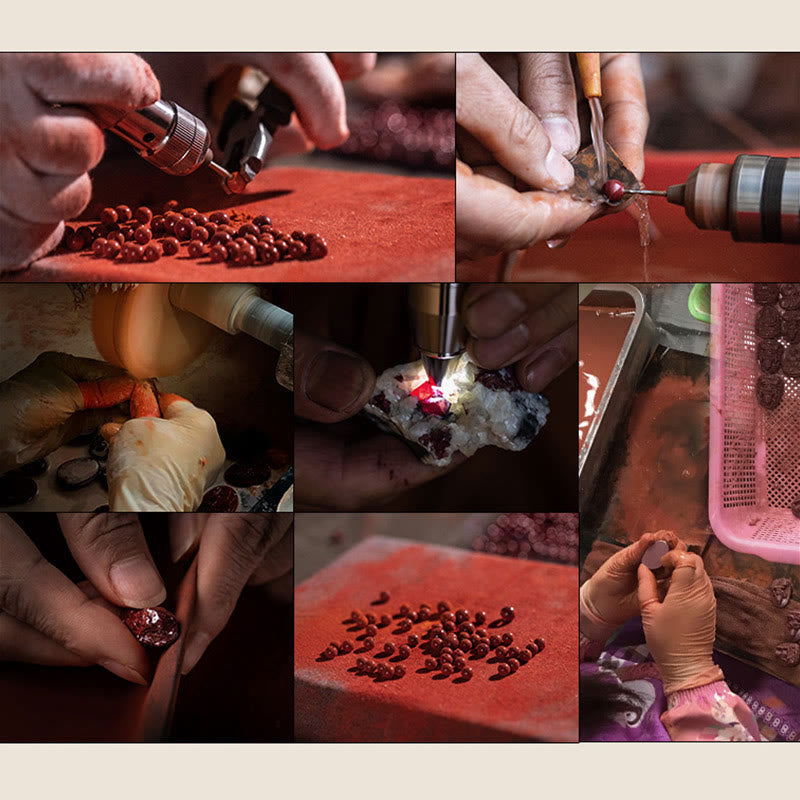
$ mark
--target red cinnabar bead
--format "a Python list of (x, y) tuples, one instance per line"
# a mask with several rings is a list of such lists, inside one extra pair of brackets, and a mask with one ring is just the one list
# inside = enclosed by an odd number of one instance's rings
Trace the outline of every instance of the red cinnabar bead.
[(514, 619), (515, 615), (515, 611), (513, 607), (509, 606), (501, 608), (501, 617), (505, 622), (509, 622)]
[(509, 666), (504, 661), (498, 664), (497, 670), (497, 674), (504, 677), (510, 674), (511, 670)]
[(615, 203), (620, 201), (624, 198), (625, 189), (624, 185), (618, 180), (614, 179), (610, 179), (605, 182), (602, 188), (603, 193), (605, 194), (609, 201)]
[(471, 667), (464, 667), (461, 671), (461, 677), (465, 680), (470, 680), (473, 675), (473, 671)]

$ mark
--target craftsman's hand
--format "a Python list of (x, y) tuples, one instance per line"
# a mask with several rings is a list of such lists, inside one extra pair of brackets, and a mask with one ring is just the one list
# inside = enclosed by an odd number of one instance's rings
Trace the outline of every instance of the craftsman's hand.
[(694, 554), (674, 549), (663, 557), (662, 565), (672, 572), (669, 587), (663, 602), (659, 601), (658, 589), (653, 571), (642, 565), (638, 569), (638, 594), (644, 631), (648, 647), (659, 669), (665, 693), (695, 688), (724, 678), (722, 672), (713, 662), (712, 655), (716, 626), (716, 602), (711, 582), (706, 572), (701, 558)]
[(107, 465), (107, 477), (109, 488), (109, 504), (111, 511), (194, 511), (199, 505), (206, 489), (216, 477), (225, 460), (225, 453), (214, 421), (210, 414), (177, 395), (159, 393), (159, 402), (164, 418), (142, 417), (130, 420), (121, 425), (108, 423), (100, 431), (111, 443)]
[[(457, 163), (457, 258), (474, 258), (526, 248), (541, 240), (562, 241), (595, 213), (590, 204), (573, 200), (566, 191), (574, 181), (574, 171), (568, 160), (576, 154), (581, 142), (575, 84), (567, 53), (496, 54), (484, 57), (476, 53), (458, 53), (457, 58), (457, 145), (460, 159)], [(605, 121), (605, 137), (633, 173), (641, 179), (644, 166), (643, 150), (648, 118), (638, 54), (601, 54), (602, 99)]]
[(221, 514), (177, 514), (170, 517), (170, 541), (174, 561), (193, 555), (197, 561), (197, 598), (194, 616), (188, 633), (182, 673), (187, 674), (197, 663), (210, 643), (226, 625), (245, 585), (261, 585), (280, 577), (291, 570), (293, 562), (293, 515), (279, 513)]
[(77, 586), (45, 559), (19, 526), (6, 514), (0, 516), (0, 659), (48, 665), (81, 666), (99, 664), (120, 677), (141, 684), (146, 684), (149, 667), (146, 653), (119, 618), (115, 606), (145, 607), (163, 602), (166, 593), (149, 553), (136, 517), (131, 515), (85, 514), (64, 514), (59, 517), (64, 535), (74, 557), (89, 580)]
[[(375, 503), (440, 476), (464, 460), (458, 454), (447, 468), (424, 465), (404, 443), (391, 436), (377, 432), (364, 439), (353, 440), (339, 427), (301, 426), (296, 428), (295, 447), (298, 502), (305, 507), (353, 509), (368, 503)], [(375, 372), (363, 357), (327, 340), (296, 331), (295, 348), (295, 412), (297, 416), (320, 423), (340, 423), (356, 415), (372, 396), (375, 384)]]
[(684, 553), (687, 546), (671, 531), (660, 531), (656, 533), (646, 533), (635, 543), (619, 551), (609, 558), (591, 578), (582, 585), (580, 592), (580, 630), (583, 635), (595, 641), (606, 641), (617, 628), (640, 613), (638, 590), (639, 582), (638, 575), (640, 560), (647, 549), (657, 540), (666, 541), (673, 553)]
[(471, 357), (478, 365), (486, 369), (494, 369), (514, 365), (516, 376), (523, 388), (533, 392), (541, 392), (551, 381), (576, 362), (578, 345), (577, 316), (577, 287), (573, 284), (472, 284), (464, 296), (463, 310), (464, 322), (469, 333), (468, 350)]
[[(93, 429), (119, 415), (118, 410), (98, 407), (102, 401), (89, 391), (82, 391), (83, 382), (123, 375), (123, 371), (103, 362), (52, 352), (42, 354), (30, 365), (0, 384), (0, 474), (34, 460), (51, 452), (64, 443)], [(129, 385), (128, 395), (133, 386), (133, 380), (118, 376), (119, 383)], [(108, 405), (114, 405), (122, 400), (113, 398)]]
[(88, 204), (91, 194), (91, 183), (87, 173), (100, 161), (104, 151), (103, 131), (87, 112), (76, 107), (99, 104), (126, 109), (140, 108), (159, 99), (159, 85), (148, 65), (132, 53), (8, 53), (0, 55), (0, 232), (0, 271), (24, 267), (56, 246), (63, 235), (63, 220), (76, 218)]
[[(213, 118), (221, 118), (228, 100), (241, 77), (241, 67), (254, 67), (267, 75), (291, 97), (296, 110), (290, 125), (278, 127), (269, 150), (269, 157), (290, 153), (300, 153), (318, 147), (326, 150), (340, 145), (348, 136), (343, 82), (359, 77), (375, 65), (376, 54), (364, 53), (235, 53), (155, 53), (145, 55), (161, 81), (164, 94), (210, 123)], [(218, 98), (211, 101), (209, 110), (208, 88), (212, 84), (221, 85)]]

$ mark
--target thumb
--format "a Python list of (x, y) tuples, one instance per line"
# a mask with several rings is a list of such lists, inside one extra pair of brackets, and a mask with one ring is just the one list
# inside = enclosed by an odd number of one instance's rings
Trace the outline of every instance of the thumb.
[(113, 444), (115, 438), (122, 426), (122, 423), (116, 422), (108, 422), (100, 427), (100, 434), (109, 444)]
[(170, 419), (179, 416), (184, 407), (175, 405), (179, 403), (187, 403), (191, 408), (195, 408), (193, 404), (185, 398), (177, 394), (160, 392), (158, 394), (158, 401), (162, 414), (165, 419)]
[(659, 604), (657, 583), (656, 579), (652, 571), (640, 563), (637, 571), (638, 585), (637, 591), (640, 608), (643, 612), (649, 606), (654, 603)]
[(325, 339), (296, 331), (295, 346), (295, 414), (318, 422), (335, 423), (353, 416), (364, 406), (372, 393), (375, 383), (375, 374), (368, 362), (358, 354), (337, 345)]

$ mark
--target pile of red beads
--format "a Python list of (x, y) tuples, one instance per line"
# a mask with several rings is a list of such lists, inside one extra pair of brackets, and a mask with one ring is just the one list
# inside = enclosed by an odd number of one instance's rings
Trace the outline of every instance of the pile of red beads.
[[(352, 653), (358, 657), (352, 666), (358, 675), (370, 677), (379, 683), (402, 678), (409, 672), (408, 659), (413, 658), (423, 666), (415, 671), (422, 675), (433, 673), (446, 678), (453, 676), (459, 684), (471, 680), (479, 663), (496, 665), (495, 680), (516, 672), (545, 648), (544, 640), (538, 637), (523, 646), (515, 645), (515, 634), (507, 628), (516, 617), (515, 608), (503, 606), (497, 619), (487, 623), (488, 614), (482, 610), (472, 613), (465, 608), (453, 609), (448, 601), (440, 601), (434, 606), (423, 602), (416, 610), (404, 603), (393, 616), (353, 610), (344, 624), (356, 635), (356, 645), (348, 639), (341, 642), (332, 642), (320, 653), (319, 661), (332, 661), (338, 657)], [(382, 632), (399, 637), (397, 641), (390, 639), (378, 643), (377, 636)], [(381, 605), (389, 600), (389, 592), (382, 592), (373, 605)], [(427, 629), (414, 632), (414, 627), (429, 622)], [(395, 630), (386, 631), (394, 623)]]
[(207, 215), (189, 207), (179, 210), (179, 201), (171, 200), (164, 207), (162, 214), (154, 214), (148, 206), (142, 206), (133, 211), (126, 204), (103, 209), (97, 225), (66, 226), (61, 246), (72, 252), (91, 250), (97, 258), (114, 259), (128, 263), (157, 261), (164, 255), (177, 255), (183, 247), (187, 256), (196, 259), (207, 259), (211, 263), (227, 262), (229, 267), (259, 266), (289, 260), (313, 260), (323, 258), (328, 252), (327, 242), (319, 234), (296, 230), (290, 233), (278, 230), (267, 215), (252, 216), (237, 212), (214, 211)]
[(578, 564), (579, 528), (579, 518), (577, 513), (540, 513), (534, 514), (513, 513), (501, 515), (482, 533), (474, 537), (471, 548), (476, 551), (527, 559), (547, 559), (570, 564)]
[(388, 99), (375, 108), (368, 109), (348, 118), (350, 136), (338, 151), (349, 156), (419, 168), (425, 168), (452, 172), (455, 162), (455, 114), (452, 108), (447, 109), (412, 107)]

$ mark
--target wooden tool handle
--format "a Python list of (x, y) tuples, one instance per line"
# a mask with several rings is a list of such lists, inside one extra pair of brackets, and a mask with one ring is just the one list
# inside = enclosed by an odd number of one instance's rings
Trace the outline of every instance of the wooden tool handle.
[(585, 97), (602, 97), (600, 69), (600, 57), (599, 53), (576, 53), (577, 61), (580, 74)]

